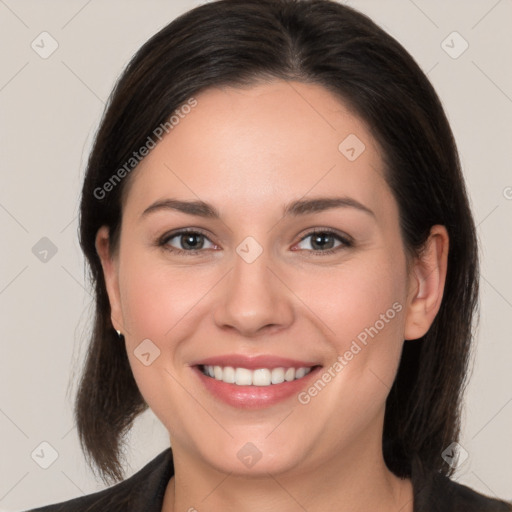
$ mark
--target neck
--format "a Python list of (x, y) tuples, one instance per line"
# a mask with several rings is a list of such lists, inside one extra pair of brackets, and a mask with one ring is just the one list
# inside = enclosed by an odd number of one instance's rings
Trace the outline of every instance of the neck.
[(302, 509), (311, 512), (330, 510), (360, 512), (369, 510), (413, 512), (413, 492), (410, 480), (401, 480), (385, 467), (380, 442), (354, 446), (341, 455), (339, 453), (318, 465), (311, 464), (306, 468), (292, 470), (278, 474), (267, 473), (258, 477), (251, 477), (222, 473), (191, 456), (178, 447), (173, 446), (175, 473), (167, 487), (162, 512), (200, 512), (204, 510), (240, 510), (244, 512), (278, 511), (283, 512), (295, 512)]

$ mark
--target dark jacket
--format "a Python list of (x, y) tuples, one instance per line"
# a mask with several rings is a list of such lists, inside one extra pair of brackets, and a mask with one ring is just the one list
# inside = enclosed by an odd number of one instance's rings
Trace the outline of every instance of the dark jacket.
[[(161, 512), (166, 486), (174, 471), (171, 448), (168, 448), (151, 461), (137, 473), (124, 481), (99, 492), (60, 503), (35, 509), (27, 512), (155, 512)], [(444, 476), (440, 476), (418, 492), (415, 507), (415, 512), (507, 512), (512, 511), (512, 505), (486, 497), (473, 491), (467, 487), (453, 482)]]

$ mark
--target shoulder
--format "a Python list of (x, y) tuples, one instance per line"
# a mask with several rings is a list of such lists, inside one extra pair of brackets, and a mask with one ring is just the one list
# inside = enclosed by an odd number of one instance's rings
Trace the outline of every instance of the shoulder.
[(442, 475), (437, 475), (430, 483), (419, 490), (416, 497), (418, 503), (417, 512), (512, 512), (512, 503), (508, 503), (504, 501), (486, 496), (475, 491), (466, 486), (453, 481), (447, 477)]
[(33, 509), (26, 512), (102, 512), (106, 511), (113, 512), (123, 512), (144, 510), (145, 512), (160, 511), (166, 486), (173, 473), (172, 453), (169, 447), (140, 470), (129, 478), (111, 487), (98, 492), (66, 501)]

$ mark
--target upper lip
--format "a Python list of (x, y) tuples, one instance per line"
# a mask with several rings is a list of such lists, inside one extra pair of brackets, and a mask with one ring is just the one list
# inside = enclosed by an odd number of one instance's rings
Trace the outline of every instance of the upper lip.
[(286, 368), (294, 368), (318, 366), (320, 363), (308, 361), (301, 361), (289, 358), (279, 357), (272, 355), (264, 355), (246, 356), (238, 354), (230, 354), (206, 358), (192, 363), (191, 366), (219, 366), (223, 367), (230, 366), (236, 368), (244, 368), (253, 370), (265, 368), (272, 369), (281, 367)]

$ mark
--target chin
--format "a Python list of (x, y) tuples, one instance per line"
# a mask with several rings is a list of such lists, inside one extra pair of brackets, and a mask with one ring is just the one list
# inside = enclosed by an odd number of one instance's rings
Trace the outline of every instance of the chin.
[(269, 473), (273, 475), (285, 473), (297, 468), (303, 461), (305, 451), (299, 442), (295, 443), (288, 441), (285, 445), (280, 441), (276, 444), (264, 439), (260, 442), (247, 440), (241, 441), (233, 439), (228, 442), (218, 443), (216, 447), (210, 446), (203, 448), (199, 447), (199, 452), (202, 456), (203, 462), (220, 472), (239, 476), (262, 477), (268, 477)]

